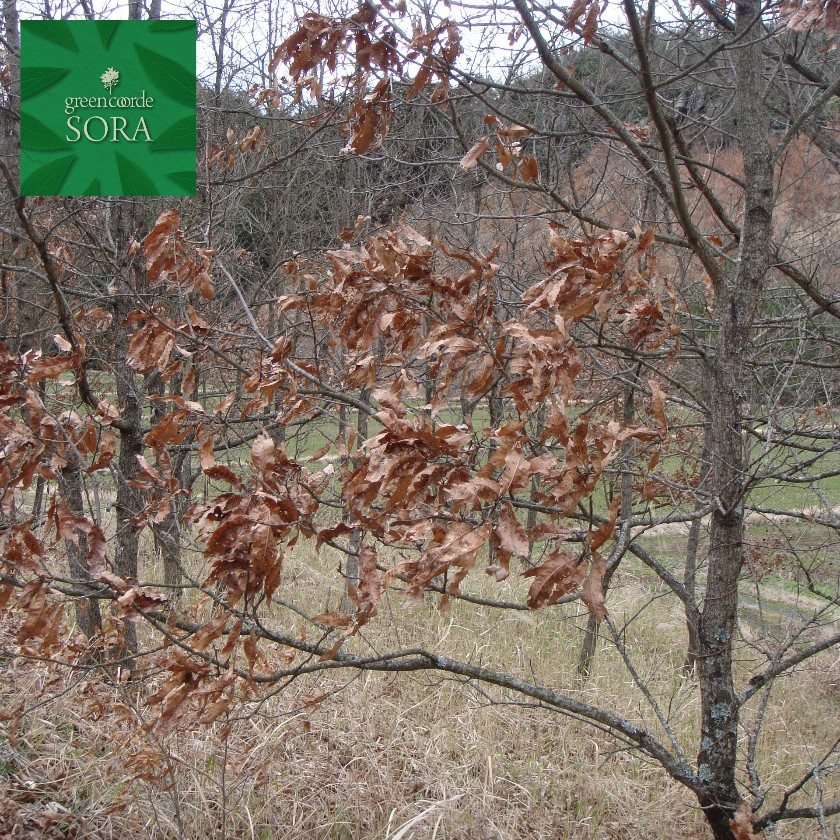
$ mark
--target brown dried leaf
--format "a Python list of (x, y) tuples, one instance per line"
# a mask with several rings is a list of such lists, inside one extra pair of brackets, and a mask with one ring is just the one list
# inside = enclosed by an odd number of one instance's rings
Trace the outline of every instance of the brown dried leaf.
[(594, 531), (590, 532), (587, 539), (590, 549), (594, 551), (601, 547), (613, 534), (621, 500), (620, 496), (616, 496), (613, 500), (610, 506), (608, 519), (604, 522)]
[(505, 126), (500, 126), (498, 130), (498, 136), (506, 141), (517, 140), (531, 136), (534, 132), (531, 128), (515, 123)]
[(553, 539), (558, 539), (562, 542), (574, 535), (574, 530), (566, 525), (547, 522), (537, 524), (527, 532), (529, 539), (535, 542)]
[(99, 578), (100, 574), (104, 571), (107, 557), (106, 551), (107, 545), (106, 537), (102, 528), (99, 524), (93, 524), (90, 528), (87, 536), (88, 546), (87, 562), (91, 574), (95, 579)]
[(130, 590), (131, 588), (124, 578), (118, 576), (107, 570), (103, 570), (98, 574), (97, 578), (100, 582), (104, 583), (116, 591), (124, 593)]
[(497, 170), (501, 165), (501, 169), (500, 171), (504, 169), (513, 161), (514, 157), (513, 153), (507, 145), (497, 141), (495, 145), (495, 149), (500, 162), (497, 165)]
[(226, 466), (218, 464), (211, 468), (204, 470), (204, 474), (213, 480), (223, 480), (234, 486), (241, 487), (242, 483), (241, 479), (230, 469)]
[(225, 697), (217, 701), (208, 705), (198, 719), (198, 723), (206, 725), (211, 724), (232, 709), (235, 704), (235, 698), (231, 697)]
[(312, 691), (305, 694), (301, 694), (298, 699), (297, 706), (310, 706), (318, 703), (324, 700), (327, 696), (326, 692), (319, 686), (316, 686)]
[(197, 651), (203, 651), (224, 633), (227, 620), (227, 616), (223, 614), (210, 620), (194, 634), (190, 641), (190, 646)]
[(530, 545), (526, 531), (517, 519), (510, 505), (505, 503), (500, 514), (499, 521), (494, 530), (499, 541), (500, 549), (508, 554), (526, 558), (530, 555)]
[(0, 585), (0, 610), (6, 607), (16, 587), (12, 582), (7, 582)]
[(525, 572), (522, 576), (535, 578), (528, 592), (528, 605), (530, 609), (536, 610), (556, 602), (564, 595), (575, 590), (584, 578), (586, 571), (586, 565), (579, 561), (577, 557), (567, 552), (557, 551), (551, 553), (541, 565)]
[(271, 438), (263, 430), (254, 441), (252, 445), (252, 462), (256, 470), (260, 472), (270, 471), (275, 465), (277, 456), (276, 447)]
[(318, 551), (323, 544), (332, 540), (336, 537), (345, 534), (354, 532), (354, 528), (340, 521), (334, 526), (320, 530), (316, 538), (316, 551)]
[(477, 527), (467, 522), (461, 522), (450, 525), (445, 531), (441, 529), (422, 557), (419, 568), (406, 590), (407, 604), (419, 602), (422, 598), (422, 592), (432, 579), (452, 566), (456, 566), (466, 572), (473, 567), (477, 553), (486, 542), (492, 531), (492, 527), (488, 522)]
[(227, 661), (231, 655), (240, 636), (243, 625), (243, 619), (237, 619), (231, 627), (224, 647), (219, 655), (222, 661)]
[(594, 0), (589, 8), (582, 32), (582, 36), (585, 44), (590, 44), (597, 31), (597, 21), (600, 8), (599, 0)]
[(253, 675), (253, 671), (259, 655), (257, 643), (257, 637), (252, 631), (246, 638), (243, 644), (243, 649), (248, 663), (249, 675)]
[(606, 570), (606, 565), (604, 559), (597, 551), (593, 551), (593, 558), (588, 575), (584, 581), (582, 599), (597, 622), (601, 621), (608, 613), (606, 608), (603, 587), (603, 582)]
[(759, 835), (754, 833), (753, 828), (752, 810), (750, 806), (746, 801), (742, 801), (737, 808), (735, 817), (730, 820), (730, 828), (734, 835), (736, 840), (760, 840)]
[(335, 611), (325, 613), (312, 617), (312, 621), (325, 626), (342, 628), (347, 627), (351, 624), (352, 618), (350, 615)]
[(647, 252), (654, 241), (655, 237), (655, 226), (651, 226), (644, 231), (638, 240), (634, 253), (642, 253)]
[(467, 172), (476, 166), (479, 160), (488, 150), (490, 142), (490, 137), (483, 137), (473, 145), (460, 161), (460, 168), (462, 172)]
[(380, 599), (380, 589), (379, 572), (377, 568), (377, 557), (373, 548), (368, 545), (364, 545), (360, 548), (359, 557), (359, 583), (357, 588), (359, 601), (359, 607), (356, 617), (368, 604), (368, 609), (374, 610)]
[(42, 636), (50, 615), (50, 611), (46, 601), (46, 592), (43, 586), (43, 580), (38, 580), (36, 589), (29, 599), (26, 618), (18, 632), (17, 639), (18, 643), (22, 643), (32, 638)]
[(430, 56), (427, 56), (411, 85), (409, 87), (406, 94), (407, 98), (410, 99), (419, 94), (430, 80), (432, 73), (432, 60)]
[(99, 441), (98, 451), (97, 456), (93, 463), (86, 469), (86, 473), (92, 473), (99, 470), (106, 469), (113, 459), (116, 453), (116, 436), (112, 429), (109, 428), (104, 430)]
[(75, 362), (75, 358), (72, 354), (52, 357), (43, 358), (38, 358), (32, 361), (27, 364), (28, 370), (26, 380), (33, 383), (45, 379), (56, 379), (63, 373), (73, 368)]
[(565, 26), (567, 30), (572, 31), (575, 25), (584, 13), (590, 0), (575, 0), (566, 17)]
[(539, 173), (539, 168), (538, 163), (535, 157), (531, 155), (525, 155), (520, 162), (519, 169), (524, 182), (528, 182), (537, 180)]
[(72, 344), (63, 336), (59, 334), (55, 334), (53, 337), (53, 340), (60, 350), (66, 353), (70, 353), (72, 350)]
[(358, 106), (363, 109), (361, 114), (354, 127), (350, 143), (341, 150), (345, 154), (351, 152), (360, 155), (368, 151), (373, 141), (379, 122), (379, 115), (375, 107), (362, 103)]
[(667, 430), (667, 420), (665, 410), (666, 394), (657, 382), (651, 378), (648, 383), (652, 393), (654, 415), (664, 434)]
[(203, 428), (198, 433), (196, 437), (200, 444), (199, 449), (199, 456), (201, 467), (203, 471), (211, 470), (215, 466), (214, 441), (215, 434), (211, 429)]
[(284, 555), (282, 548), (278, 547), (275, 552), (274, 558), (270, 566), (266, 571), (263, 586), (266, 599), (270, 604), (273, 595), (279, 586), (281, 581), (281, 574), (283, 565)]
[(236, 397), (235, 392), (231, 392), (213, 409), (213, 413), (219, 415), (224, 415), (231, 407)]

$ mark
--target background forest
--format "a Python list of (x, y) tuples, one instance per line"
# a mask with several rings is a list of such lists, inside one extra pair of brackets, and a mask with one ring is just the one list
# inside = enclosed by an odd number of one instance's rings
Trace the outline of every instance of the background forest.
[[(837, 63), (838, 0), (653, 3), (578, 0), (569, 8), (523, 0), (494, 4), (369, 2), (310, 7), (225, 0), (221, 4), (31, 5), (3, 0), (0, 394), (0, 834), (11, 837), (290, 838), (837, 838), (840, 834), (840, 423), (840, 274), (840, 75)], [(23, 198), (18, 195), (19, 20), (195, 17), (199, 34), (198, 192), (194, 198)]]

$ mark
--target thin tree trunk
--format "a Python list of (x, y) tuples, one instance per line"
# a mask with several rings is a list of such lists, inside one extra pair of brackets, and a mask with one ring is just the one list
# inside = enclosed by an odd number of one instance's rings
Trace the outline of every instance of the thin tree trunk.
[[(125, 360), (126, 340), (118, 339), (116, 343), (117, 362), (116, 370), (118, 405), (121, 417), (130, 427), (120, 431), (120, 444), (118, 460), (119, 476), (116, 495), (116, 548), (114, 566), (117, 574), (124, 579), (136, 579), (138, 574), (139, 537), (135, 520), (141, 509), (141, 502), (138, 492), (129, 482), (135, 480), (138, 474), (137, 456), (142, 454), (141, 411), (134, 375)], [(137, 651), (136, 626), (128, 621), (125, 626), (125, 652), (130, 655)], [(115, 312), (122, 314), (123, 305), (115, 305)], [(114, 318), (119, 322), (122, 318)]]
[(3, 114), (4, 132), (4, 147), (2, 151), (5, 164), (15, 177), (19, 171), (19, 160), (18, 156), (19, 140), (20, 76), (20, 56), (19, 17), (16, 0), (3, 0), (3, 17), (5, 48), (4, 60), (9, 78), (7, 85), (9, 96), (8, 111)]
[[(589, 614), (587, 619), (587, 623), (581, 647), (577, 669), (579, 674), (584, 677), (588, 677), (591, 673), (592, 664), (594, 660), (597, 647), (598, 631), (598, 623), (593, 615)], [(606, 593), (608, 585), (607, 576), (611, 576), (609, 568), (604, 576), (602, 590)]]
[[(349, 545), (351, 553), (347, 555), (346, 566), (345, 591), (342, 606), (343, 612), (353, 612), (353, 607), (349, 594), (355, 590), (359, 580), (359, 562), (358, 557), (362, 542), (362, 533), (358, 529), (350, 533)], [(357, 447), (368, 437), (368, 417), (365, 412), (357, 411)], [(363, 390), (361, 396), (363, 400), (367, 400), (367, 392)]]
[(699, 614), (696, 597), (696, 582), (697, 562), (702, 524), (700, 516), (700, 512), (705, 505), (704, 491), (708, 482), (710, 472), (709, 455), (710, 426), (706, 426), (704, 433), (704, 443), (701, 458), (701, 473), (697, 489), (698, 495), (695, 507), (697, 515), (691, 524), (687, 542), (683, 581), (688, 602), (685, 610), (688, 639), (683, 671), (688, 675), (696, 675), (700, 657)]
[[(4, 0), (3, 7), (4, 41), (4, 60), (9, 76), (7, 87), (9, 97), (8, 110), (3, 110), (4, 134), (3, 160), (14, 180), (19, 180), (20, 100), (20, 45), (19, 16), (16, 0)], [(9, 296), (10, 308), (9, 317), (16, 327), (16, 340), (13, 345), (18, 353), (39, 347), (43, 314), (38, 305), (41, 290), (37, 278), (28, 272), (10, 272), (8, 282), (11, 287)], [(13, 266), (18, 261), (13, 247), (8, 255)]]
[[(176, 495), (170, 498), (170, 510), (161, 522), (153, 528), (156, 552), (163, 566), (163, 578), (171, 602), (175, 603), (180, 599), (183, 576), (181, 561), (181, 548), (180, 519), (184, 509), (183, 495)], [(148, 391), (162, 397), (165, 392), (165, 383), (156, 373), (149, 380)], [(152, 403), (152, 423), (158, 423), (165, 413), (164, 403), (156, 401)], [(181, 395), (182, 376), (177, 376), (172, 378), (171, 395)], [(178, 473), (185, 462), (185, 455), (179, 455), (172, 468)], [(178, 479), (184, 479), (181, 474)]]
[[(540, 479), (538, 475), (533, 475), (530, 480), (530, 502), (535, 506), (538, 500), (540, 489)], [(537, 523), (537, 511), (535, 507), (529, 507), (526, 519), (526, 530), (530, 533)], [(533, 552), (533, 539), (530, 542), (531, 551)]]
[(180, 531), (179, 521), (182, 511), (179, 502), (183, 497), (178, 495), (170, 500), (170, 510), (155, 532), (155, 539), (163, 567), (164, 581), (171, 603), (175, 604), (180, 600), (182, 592), (183, 578)]
[[(80, 465), (78, 457), (73, 449), (68, 446), (68, 463), (59, 471), (59, 490), (66, 501), (73, 516), (81, 517), (85, 516)], [(91, 585), (92, 581), (87, 560), (88, 545), (86, 536), (80, 533), (78, 543), (66, 540), (70, 578), (82, 588), (86, 588)], [(102, 631), (102, 622), (99, 601), (94, 598), (80, 597), (74, 603), (77, 625), (89, 642)]]
[[(121, 428), (118, 461), (118, 478), (116, 496), (116, 547), (114, 565), (116, 573), (123, 578), (138, 578), (139, 535), (135, 520), (142, 508), (139, 492), (130, 484), (139, 476), (139, 464), (137, 458), (143, 452), (142, 415), (138, 380), (127, 361), (129, 334), (122, 324), (133, 308), (133, 293), (138, 291), (139, 277), (129, 264), (123, 267), (124, 284), (112, 298), (114, 320), (115, 386), (121, 418), (125, 425)], [(118, 217), (116, 244), (121, 254), (127, 251), (129, 241), (141, 224), (143, 213), (142, 201), (124, 199), (117, 204)], [(137, 634), (134, 622), (125, 622), (123, 655), (129, 657), (126, 667), (133, 671), (134, 664), (130, 657), (137, 651)]]
[[(622, 522), (628, 520), (632, 515), (633, 489), (633, 475), (631, 469), (635, 443), (630, 439), (621, 444), (621, 499), (619, 516)], [(582, 643), (578, 663), (578, 673), (585, 677), (590, 675), (597, 647), (598, 631), (598, 623), (591, 613), (587, 619), (587, 624)], [(625, 428), (631, 426), (635, 418), (635, 384), (637, 376), (631, 364), (626, 371), (627, 380), (624, 387), (622, 414), (622, 421)], [(611, 579), (618, 567), (620, 558), (607, 566), (602, 582), (602, 591), (605, 596), (608, 591)]]
[[(541, 440), (545, 428), (547, 413), (547, 408), (546, 404), (541, 404), (532, 417), (531, 422), (536, 423), (535, 436), (536, 439)], [(541, 483), (540, 476), (536, 474), (531, 476), (530, 482), (529, 499), (533, 506), (537, 504), (541, 487)], [(535, 507), (530, 507), (527, 512), (526, 523), (526, 529), (530, 533), (537, 523), (537, 511)], [(534, 540), (529, 540), (530, 551), (533, 552)]]
[(700, 625), (701, 742), (698, 757), (698, 776), (706, 789), (699, 799), (716, 840), (734, 840), (730, 822), (741, 799), (736, 780), (739, 709), (733, 681), (732, 655), (738, 605), (738, 580), (743, 560), (744, 525), (743, 508), (747, 462), (741, 429), (743, 389), (746, 378), (743, 363), (769, 265), (773, 193), (773, 170), (762, 81), (761, 4), (756, 0), (739, 0), (735, 7), (736, 25), (734, 36), (740, 43), (734, 53), (740, 138), (744, 165), (744, 218), (738, 257), (730, 279), (724, 275), (716, 292), (718, 336), (714, 359), (709, 363), (711, 432), (711, 488), (716, 507), (711, 516), (708, 580)]
[[(39, 474), (36, 479), (35, 492), (32, 511), (33, 528), (39, 528), (41, 524), (43, 506), (45, 490), (45, 480), (43, 476)], [(43, 379), (38, 385), (38, 389), (39, 397), (44, 401), (46, 390), (46, 384)]]

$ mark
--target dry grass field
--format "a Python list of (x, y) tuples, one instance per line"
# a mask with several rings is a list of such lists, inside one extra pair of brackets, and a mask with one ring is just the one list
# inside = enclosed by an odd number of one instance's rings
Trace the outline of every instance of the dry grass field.
[[(44, 663), (6, 659), (0, 673), (0, 710), (6, 716), (23, 702), (29, 710), (15, 731), (5, 733), (0, 754), (0, 836), (12, 838), (130, 838), (204, 840), (329, 840), (363, 838), (390, 840), (513, 840), (517, 838), (585, 840), (704, 838), (710, 836), (692, 795), (638, 755), (594, 728), (497, 692), (431, 674), (388, 675), (340, 672), (302, 677), (243, 704), (230, 719), (161, 737), (152, 725), (154, 708), (143, 704), (157, 680), (153, 656), (143, 661), (149, 678), (143, 684), (114, 684), (85, 671), (57, 676)], [(590, 679), (579, 678), (575, 666), (585, 614), (576, 607), (501, 614), (460, 602), (442, 616), (431, 602), (405, 610), (394, 593), (382, 605), (379, 617), (351, 641), (355, 649), (377, 651), (414, 644), (504, 670), (611, 708), (656, 732), (657, 725), (614, 650), (602, 644)], [(697, 686), (680, 672), (685, 634), (678, 606), (637, 573), (618, 574), (608, 605), (637, 667), (666, 710), (689, 755), (695, 751), (698, 711)], [(777, 793), (796, 778), (836, 732), (840, 709), (840, 664), (836, 652), (823, 655), (811, 668), (780, 681), (767, 710), (760, 750), (763, 778)], [(316, 558), (300, 550), (288, 560), (286, 584), (308, 593), (313, 611), (336, 606), (340, 593), (327, 590), (337, 558), (327, 555)], [(819, 836), (819, 826), (791, 823), (764, 836), (788, 840)], [(300, 632), (302, 621), (280, 604), (273, 609), (278, 626)], [(289, 651), (264, 645), (264, 670), (289, 659)], [(738, 653), (745, 665), (751, 656), (748, 627)], [(516, 597), (521, 583), (504, 583), (505, 595)], [(10, 620), (2, 629), (5, 649), (14, 630)], [(207, 615), (207, 605), (192, 604), (184, 609)]]

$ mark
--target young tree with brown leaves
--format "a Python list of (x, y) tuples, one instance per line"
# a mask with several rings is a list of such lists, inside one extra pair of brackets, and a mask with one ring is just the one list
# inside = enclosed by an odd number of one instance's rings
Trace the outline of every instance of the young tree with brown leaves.
[[(764, 783), (758, 744), (775, 683), (839, 644), (837, 573), (823, 574), (840, 524), (821, 483), (838, 475), (833, 350), (839, 311), (830, 285), (836, 206), (813, 225), (805, 185), (838, 178), (832, 106), (840, 89), (835, 67), (798, 32), (821, 23), (811, 39), (834, 38), (834, 6), (769, 9), (749, 0), (727, 7), (702, 2), (667, 20), (653, 4), (621, 3), (622, 25), (599, 26), (600, 4), (580, 0), (568, 12), (515, 0), (492, 10), (508, 29), (517, 72), (480, 74), (467, 67), (459, 22), (428, 7), (423, 27), (398, 4), (362, 4), (341, 17), (308, 13), (275, 53), (271, 73), (289, 72), (256, 95), (260, 106), (284, 107), (314, 142), (337, 124), (345, 160), (388, 154), (405, 107), (449, 126), (436, 149), (460, 149), (448, 163), (471, 188), (427, 215), (381, 227), (364, 212), (326, 253), (275, 255), (276, 281), (265, 301), (250, 287), (251, 266), (216, 249), (196, 208), (164, 209), (138, 245), (107, 260), (81, 231), (104, 230), (105, 203), (80, 206), (19, 198), (6, 166), (9, 209), (31, 247), (23, 258), (52, 294), (59, 353), (6, 347), (2, 353), (3, 587), (0, 602), (19, 616), (18, 655), (47, 655), (72, 667), (94, 648), (105, 670), (119, 664), (125, 622), (139, 624), (136, 666), (164, 673), (150, 697), (159, 734), (197, 722), (207, 724), (304, 674), (343, 668), (387, 672), (436, 671), (500, 690), (600, 728), (693, 791), (716, 840), (745, 840), (784, 820), (812, 819), (820, 826), (839, 811), (837, 741), (821, 745), (806, 774), (780, 793)], [(505, 610), (558, 611), (583, 602), (589, 617), (581, 671), (591, 672), (598, 633), (613, 648), (646, 711), (637, 719), (485, 662), (451, 659), (422, 644), (370, 653), (358, 641), (392, 589), (411, 605), (433, 592), (444, 610), (454, 601)], [(610, 583), (632, 555), (685, 612), (701, 716), (691, 739), (674, 731), (665, 695), (640, 670), (624, 626), (609, 614)], [(132, 526), (155, 533), (189, 497), (189, 512), (164, 536), (203, 554), (203, 568), (184, 563), (185, 578), (153, 581), (119, 563), (122, 536), (111, 539), (73, 480), (108, 470), (133, 493)], [(794, 568), (810, 595), (780, 634), (743, 629), (739, 601), (770, 555)], [(301, 540), (344, 557), (338, 588), (349, 593), (343, 605), (312, 616), (282, 573), (285, 555)], [(263, 128), (230, 134), (209, 150), (204, 164), (228, 191), (236, 167), (273, 148)], [(132, 271), (137, 277), (112, 328), (80, 294), (82, 278)], [(683, 571), (644, 537), (646, 530), (683, 523), (690, 528)], [(96, 362), (127, 383), (145, 378), (136, 407), (116, 385), (117, 408), (91, 384)], [(807, 550), (790, 541), (763, 552), (759, 527), (780, 519), (809, 533)], [(479, 564), (498, 585), (521, 574), (528, 588), (519, 601), (488, 595), (473, 586)], [(37, 475), (50, 489), (46, 522), (36, 523), (26, 500)], [(773, 504), (772, 486), (810, 488), (819, 505)], [(63, 606), (70, 601), (87, 640), (71, 643)], [(271, 667), (260, 649), (272, 643), (287, 652), (287, 665)], [(305, 621), (317, 640), (281, 629), (290, 614)], [(116, 357), (98, 351), (110, 329), (120, 330)], [(62, 377), (75, 384), (75, 404), (60, 409)], [(203, 619), (189, 605), (198, 595), (211, 607)], [(69, 572), (55, 548), (68, 544)], [(117, 464), (114, 428), (124, 436)]]

